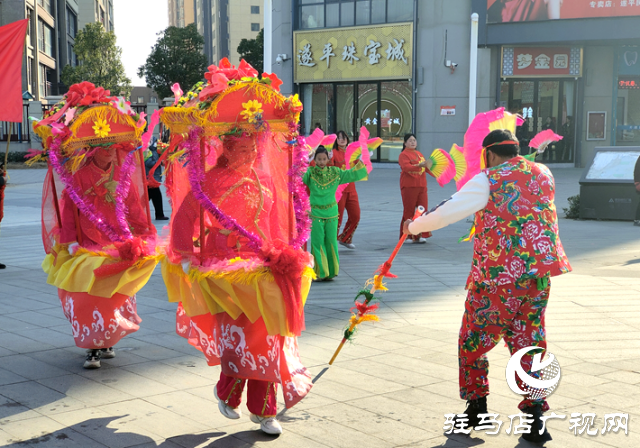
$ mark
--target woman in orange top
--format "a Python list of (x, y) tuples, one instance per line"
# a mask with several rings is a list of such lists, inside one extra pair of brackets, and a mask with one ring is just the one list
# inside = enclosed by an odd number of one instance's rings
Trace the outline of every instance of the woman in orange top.
[[(345, 208), (349, 216), (342, 233), (338, 235), (338, 243), (350, 249), (356, 249), (352, 241), (354, 233), (358, 226), (360, 219), (360, 207), (355, 182), (351, 182), (343, 191), (340, 201), (338, 203), (339, 214), (338, 223), (338, 234), (342, 223)], [(333, 145), (332, 156), (328, 166), (334, 166), (344, 170), (347, 169), (345, 160), (346, 152), (346, 148), (349, 144), (349, 139), (345, 131), (338, 131), (337, 138)]]
[[(426, 173), (432, 174), (429, 170), (433, 164), (430, 160), (426, 160), (423, 156), (417, 149), (417, 140), (414, 134), (405, 134), (403, 148), (398, 161), (402, 170), (400, 178), (400, 185), (403, 204), (403, 215), (400, 227), (400, 237), (402, 237), (402, 225), (404, 221), (413, 217), (415, 210), (418, 206), (423, 206), (426, 210), (428, 207), (428, 199)], [(431, 236), (431, 232), (426, 232), (418, 235), (409, 236), (406, 240), (412, 239), (414, 243), (425, 243), (427, 238)]]

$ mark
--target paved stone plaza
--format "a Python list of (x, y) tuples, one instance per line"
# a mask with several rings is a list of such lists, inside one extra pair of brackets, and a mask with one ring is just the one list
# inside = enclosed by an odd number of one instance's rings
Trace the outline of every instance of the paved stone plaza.
[[(227, 420), (219, 413), (212, 390), (220, 368), (207, 366), (203, 356), (174, 333), (175, 304), (168, 303), (159, 268), (138, 296), (138, 311), (143, 320), (140, 330), (117, 345), (117, 358), (103, 361), (103, 367), (97, 371), (83, 370), (84, 351), (75, 347), (69, 325), (63, 315), (55, 288), (47, 284), (40, 265), (44, 255), (40, 235), (40, 193), (44, 170), (11, 170), (11, 183), (6, 190), (5, 215), (0, 236), (0, 261), (9, 266), (0, 273), (0, 445), (15, 447), (113, 448), (308, 447), (526, 447), (531, 445), (506, 431), (520, 399), (506, 385), (504, 370), (510, 356), (502, 344), (490, 353), (492, 390), (488, 407), (505, 421), (499, 434), (444, 435), (444, 413), (463, 413), (466, 404), (458, 397), (457, 338), (465, 296), (463, 287), (470, 265), (471, 243), (456, 243), (471, 225), (464, 221), (436, 233), (425, 245), (405, 244), (391, 271), (400, 277), (391, 281), (379, 314), (383, 322), (362, 324), (353, 344), (346, 346), (333, 366), (325, 370), (350, 315), (349, 309), (358, 290), (388, 256), (398, 238), (401, 210), (398, 182), (399, 169), (376, 169), (368, 182), (358, 184), (363, 218), (354, 240), (358, 250), (341, 249), (341, 273), (333, 282), (313, 284), (306, 308), (307, 330), (299, 340), (302, 359), (314, 376), (323, 373), (306, 399), (280, 416), (285, 433), (277, 439), (263, 434), (249, 419), (245, 406), (242, 420)], [(640, 447), (640, 229), (629, 222), (576, 221), (560, 219), (560, 235), (575, 272), (554, 279), (547, 314), (548, 350), (556, 356), (563, 370), (560, 385), (549, 401), (553, 411), (568, 417), (548, 422), (554, 440), (547, 447)], [(570, 413), (596, 413), (595, 429), (602, 429), (604, 413), (629, 413), (629, 434), (574, 435), (569, 423)], [(580, 169), (556, 169), (557, 203), (559, 211), (579, 189)], [(455, 192), (452, 184), (442, 189), (430, 178), (430, 201), (433, 205)]]

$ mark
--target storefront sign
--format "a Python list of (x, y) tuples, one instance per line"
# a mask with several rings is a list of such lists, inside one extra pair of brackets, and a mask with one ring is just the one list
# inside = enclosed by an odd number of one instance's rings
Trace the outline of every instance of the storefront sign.
[(302, 31), (293, 33), (296, 56), (294, 60), (294, 79), (295, 83), (320, 82), (351, 81), (371, 79), (381, 80), (388, 79), (411, 79), (413, 72), (413, 23), (357, 27), (347, 27), (316, 31)]
[(577, 19), (634, 16), (640, 16), (640, 0), (508, 0), (487, 0), (488, 12), (487, 17), (488, 23), (513, 22), (525, 22), (558, 19)]
[(582, 48), (578, 47), (503, 47), (502, 52), (502, 77), (525, 77), (529, 78), (542, 77), (582, 77)]

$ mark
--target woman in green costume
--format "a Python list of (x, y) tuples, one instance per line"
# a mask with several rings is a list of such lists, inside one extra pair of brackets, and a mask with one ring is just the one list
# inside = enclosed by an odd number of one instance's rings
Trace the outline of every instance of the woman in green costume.
[(338, 275), (339, 271), (339, 261), (337, 237), (338, 215), (338, 205), (336, 201), (336, 191), (339, 185), (367, 179), (368, 175), (365, 165), (359, 160), (351, 170), (345, 170), (332, 166), (327, 166), (329, 159), (328, 152), (323, 146), (319, 146), (314, 155), (315, 166), (310, 166), (303, 177), (303, 182), (309, 187), (310, 195), (312, 225), (311, 236), (311, 252), (315, 260), (315, 272), (319, 280), (328, 280)]

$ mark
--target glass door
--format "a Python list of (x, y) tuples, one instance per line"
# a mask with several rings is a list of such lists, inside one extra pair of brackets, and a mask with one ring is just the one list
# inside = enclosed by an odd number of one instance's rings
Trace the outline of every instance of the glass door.
[(354, 94), (355, 88), (353, 83), (347, 84), (335, 84), (335, 101), (336, 109), (335, 114), (336, 120), (335, 133), (342, 131), (346, 132), (350, 141), (354, 141), (356, 137), (355, 103), (356, 99)]
[(547, 162), (561, 163), (573, 162), (575, 151), (575, 119), (575, 94), (576, 84), (575, 80), (548, 80), (507, 80), (501, 82), (499, 104), (511, 112), (519, 114), (525, 119), (525, 123), (516, 129), (516, 136), (520, 142), (522, 153), (526, 154), (531, 151), (528, 147), (530, 140), (539, 132), (549, 129), (563, 137), (562, 141), (551, 144), (547, 149), (542, 157), (542, 161)]

